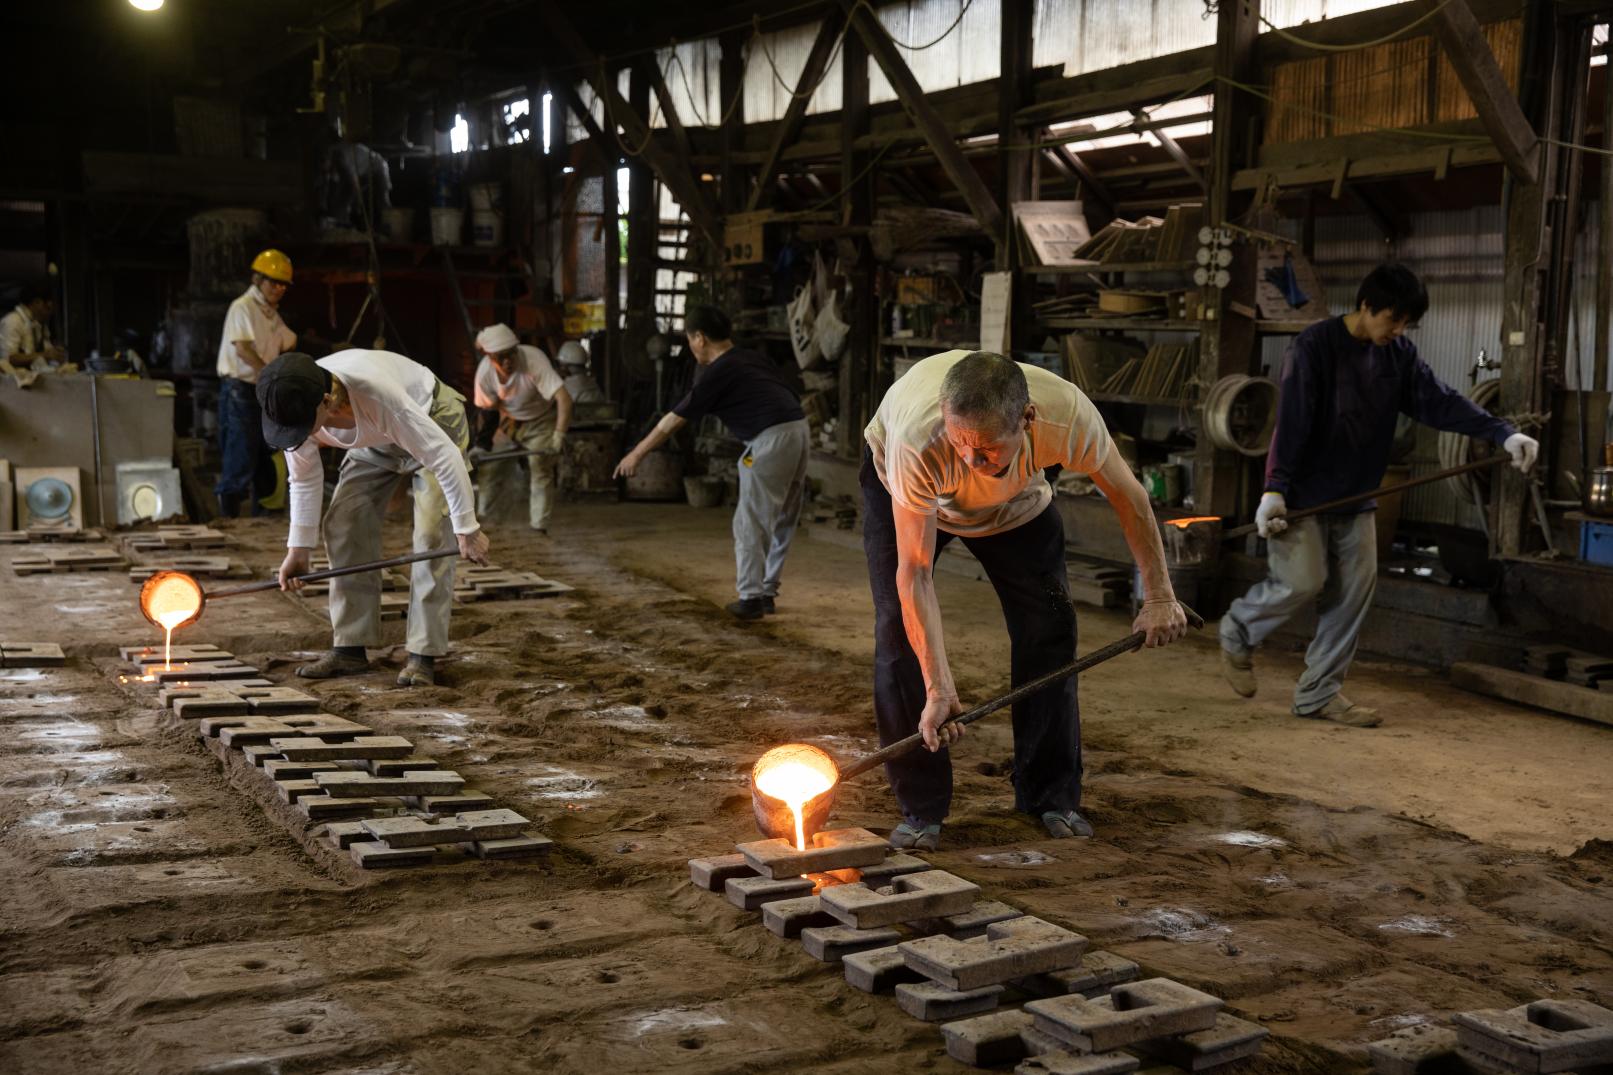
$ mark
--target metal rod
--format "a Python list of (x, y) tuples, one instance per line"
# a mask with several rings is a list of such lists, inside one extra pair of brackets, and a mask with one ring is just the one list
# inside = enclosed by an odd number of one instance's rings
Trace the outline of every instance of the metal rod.
[(98, 374), (91, 372), (90, 377), (90, 391), (92, 419), (94, 461), (94, 482), (96, 493), (98, 523), (104, 527), (112, 525), (106, 518), (103, 485), (103, 464), (100, 421), (98, 401)]
[(545, 450), (513, 449), (474, 457), (471, 461), (477, 465), (486, 463), (510, 460), (531, 456), (537, 456), (555, 454)]
[[(456, 546), (404, 555), (392, 558), (314, 572), (296, 576), (298, 580), (306, 582), (316, 581), (410, 564), (421, 561), (459, 554), (460, 550)], [(208, 600), (280, 588), (278, 578), (259, 582), (205, 592), (205, 596)]]
[[(1355, 504), (1377, 497), (1393, 494), (1413, 487), (1431, 483), (1470, 472), (1495, 466), (1510, 460), (1510, 455), (1496, 454), (1482, 460), (1474, 461), (1441, 471), (1363, 493), (1337, 499), (1315, 506), (1286, 514), (1283, 518), (1290, 522)], [(1251, 523), (1224, 531), (1221, 537), (1223, 541), (1245, 536), (1257, 530), (1257, 524)]]
[[(1139, 631), (1113, 642), (1070, 663), (1026, 683), (997, 698), (980, 705), (943, 723), (942, 727), (955, 724), (966, 725), (1016, 702), (1070, 676), (1075, 675), (1124, 653), (1140, 648), (1146, 639), (1146, 633)], [(923, 744), (923, 733), (915, 733), (841, 768), (840, 775), (842, 781), (849, 779), (897, 757), (903, 756)], [(1183, 606), (1189, 622), (1195, 629), (1202, 628), (1204, 621), (1197, 613)]]

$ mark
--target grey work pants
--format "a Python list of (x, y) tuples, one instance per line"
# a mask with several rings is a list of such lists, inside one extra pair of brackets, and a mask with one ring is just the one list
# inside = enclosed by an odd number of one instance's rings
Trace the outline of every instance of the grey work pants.
[(1322, 708), (1339, 693), (1356, 651), (1359, 632), (1374, 595), (1377, 578), (1377, 547), (1374, 511), (1355, 514), (1314, 516), (1291, 523), (1288, 530), (1268, 541), (1268, 576), (1233, 603), (1219, 625), (1222, 648), (1238, 654), (1249, 652), (1298, 611), (1313, 604), (1318, 614), (1317, 632), (1305, 655), (1306, 669), (1296, 687), (1293, 710), (1304, 715)]
[[(390, 445), (349, 451), (343, 461), (335, 491), (323, 519), (323, 535), (332, 567), (379, 559), (382, 554), (382, 526), (388, 502), (403, 481), (411, 481), (414, 507), (413, 551), (423, 552), (455, 543), (445, 497), (435, 476), (401, 448)], [(436, 657), (446, 654), (456, 557), (443, 557), (412, 564), (406, 647), (412, 653)], [(382, 582), (378, 572), (368, 572), (331, 579), (329, 606), (335, 646), (374, 646), (381, 643), (380, 603)], [(462, 452), (468, 448), (468, 428), (462, 395), (440, 382), (430, 415)]]
[[(529, 478), (529, 525), (534, 530), (547, 530), (552, 516), (552, 498), (558, 455), (533, 455), (525, 458), (494, 462), (480, 468), (482, 475), (478, 490), (478, 514), (485, 518), (497, 517), (499, 506), (514, 496), (513, 486), (523, 463), (527, 469)], [(491, 450), (497, 452), (518, 447), (531, 451), (547, 449), (556, 426), (556, 413), (551, 411), (541, 417), (526, 421), (506, 420)]]
[(741, 600), (777, 596), (784, 562), (797, 525), (803, 501), (810, 431), (805, 419), (770, 426), (752, 439), (738, 461), (739, 495), (732, 523), (736, 560), (737, 590)]

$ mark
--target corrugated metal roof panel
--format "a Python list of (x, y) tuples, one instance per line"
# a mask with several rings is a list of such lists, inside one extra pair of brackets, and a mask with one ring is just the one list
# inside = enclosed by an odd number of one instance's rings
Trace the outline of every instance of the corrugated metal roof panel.
[(1079, 23), (1082, 0), (1036, 0), (1034, 7), (1033, 38), (1033, 67), (1067, 64), (1079, 45)]
[[(685, 127), (714, 126), (726, 102), (719, 101), (720, 45), (716, 39), (705, 39), (658, 50), (654, 57), (661, 70), (678, 118)], [(659, 128), (667, 123), (658, 100), (652, 97), (652, 123)]]

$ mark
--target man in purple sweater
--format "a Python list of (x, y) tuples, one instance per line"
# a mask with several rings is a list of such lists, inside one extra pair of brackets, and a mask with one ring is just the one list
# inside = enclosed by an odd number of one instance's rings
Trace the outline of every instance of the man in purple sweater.
[(1232, 689), (1245, 698), (1257, 693), (1251, 651), (1301, 608), (1314, 604), (1318, 612), (1318, 630), (1306, 653), (1306, 670), (1296, 686), (1293, 714), (1367, 728), (1382, 723), (1374, 710), (1353, 704), (1340, 693), (1377, 580), (1374, 500), (1289, 523), (1285, 514), (1379, 488), (1386, 469), (1400, 412), (1436, 428), (1484, 438), (1504, 447), (1520, 472), (1534, 464), (1539, 444), (1440, 381), (1402, 333), (1428, 309), (1428, 295), (1418, 277), (1403, 265), (1383, 264), (1369, 273), (1358, 289), (1354, 312), (1313, 325), (1297, 336), (1286, 355), (1276, 428), (1268, 457), (1265, 489), (1256, 517), (1260, 537), (1269, 538), (1268, 576), (1232, 605), (1220, 624), (1223, 672)]

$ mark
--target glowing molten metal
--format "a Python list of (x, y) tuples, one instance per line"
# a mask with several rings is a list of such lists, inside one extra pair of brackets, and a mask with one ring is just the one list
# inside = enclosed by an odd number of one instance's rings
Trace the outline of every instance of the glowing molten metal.
[(151, 622), (165, 629), (165, 669), (171, 667), (171, 639), (173, 629), (194, 621), (200, 615), (204, 600), (203, 592), (194, 578), (181, 572), (163, 571), (155, 574), (143, 585), (140, 596), (141, 611)]
[(803, 808), (807, 803), (831, 789), (838, 779), (838, 771), (832, 759), (825, 752), (801, 743), (774, 748), (762, 756), (754, 767), (752, 777), (755, 788), (764, 794), (787, 804), (794, 819), (795, 841), (798, 850), (806, 850)]

